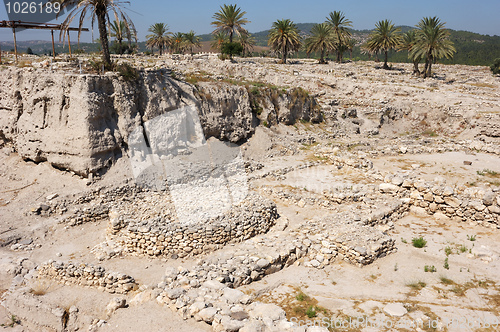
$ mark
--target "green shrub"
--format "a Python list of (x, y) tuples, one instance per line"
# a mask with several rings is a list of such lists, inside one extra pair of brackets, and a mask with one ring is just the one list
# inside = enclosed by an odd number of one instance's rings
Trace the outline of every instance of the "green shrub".
[(232, 56), (241, 54), (243, 50), (243, 46), (239, 43), (235, 42), (225, 42), (227, 43), (223, 43), (221, 47), (221, 53), (227, 55), (231, 58)]
[(317, 313), (316, 314), (316, 309), (312, 306), (311, 306), (307, 309), (306, 314), (309, 318), (313, 318), (316, 317)]
[(426, 246), (427, 242), (423, 237), (418, 237), (420, 238), (413, 238), (412, 241), (413, 246), (417, 248), (422, 248)]
[(491, 70), (494, 75), (500, 74), (500, 58), (496, 58), (494, 62), (490, 67)]
[(138, 78), (139, 76), (138, 71), (128, 63), (123, 63), (118, 65), (114, 65), (114, 70), (118, 72), (126, 81), (134, 80)]

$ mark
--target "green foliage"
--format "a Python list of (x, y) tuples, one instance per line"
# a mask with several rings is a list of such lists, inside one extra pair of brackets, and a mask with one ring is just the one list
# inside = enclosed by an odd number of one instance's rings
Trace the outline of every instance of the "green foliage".
[(426, 246), (427, 242), (423, 237), (418, 237), (420, 238), (413, 238), (412, 241), (413, 246), (417, 248), (422, 248)]
[(443, 267), (448, 270), (449, 268), (448, 257), (446, 258), (445, 259)]
[(371, 52), (375, 54), (379, 52), (384, 52), (384, 62), (383, 69), (389, 69), (389, 66), (387, 65), (388, 59), (388, 54), (389, 50), (397, 48), (401, 43), (402, 39), (400, 33), (401, 29), (396, 27), (391, 21), (387, 20), (383, 20), (376, 23), (376, 27), (374, 31), (370, 34), (368, 41), (366, 43), (366, 48)]
[(302, 292), (299, 292), (296, 296), (297, 301), (303, 302), (301, 301), (306, 301), (310, 300), (310, 297)]
[(146, 46), (151, 49), (158, 48), (161, 56), (163, 51), (163, 50), (170, 46), (172, 41), (170, 37), (171, 33), (168, 30), (168, 25), (164, 23), (155, 23), (150, 26), (148, 30), (151, 34), (146, 36), (147, 40), (146, 42)]
[(447, 29), (444, 28), (445, 23), (440, 21), (440, 19), (436, 17), (425, 17), (417, 24), (416, 42), (409, 54), (413, 57), (420, 57), (425, 60), (424, 78), (426, 77), (430, 77), (432, 73), (431, 69), (433, 63), (434, 63), (441, 58), (452, 58), (454, 53), (456, 52), (452, 42), (449, 38), (450, 35)]
[(352, 27), (352, 21), (348, 20), (345, 16), (343, 12), (339, 11), (333, 11), (335, 12), (330, 12), (326, 22), (328, 24), (332, 27), (336, 40), (335, 50), (337, 54), (337, 62), (342, 63), (342, 55), (345, 50), (349, 48), (348, 44), (350, 43), (351, 39), (351, 31), (348, 27)]
[(470, 241), (476, 241), (476, 235), (470, 235), (472, 236), (467, 235), (467, 239)]
[(113, 42), (110, 48), (110, 51), (115, 54), (132, 54), (134, 50), (134, 45), (125, 44), (123, 43)]
[(138, 71), (128, 63), (123, 63), (116, 65), (115, 63), (114, 67), (114, 71), (116, 71), (127, 81), (136, 80), (139, 76)]
[(411, 288), (412, 288), (417, 291), (422, 289), (422, 288), (426, 287), (426, 283), (422, 281), (416, 281), (418, 282), (413, 282), (406, 285)]
[(491, 70), (493, 74), (497, 75), (500, 74), (500, 58), (496, 58), (494, 61), (494, 62), (490, 67)]
[(221, 53), (224, 54), (229, 55), (230, 57), (241, 54), (243, 50), (243, 46), (240, 43), (236, 42), (225, 42), (227, 43), (223, 43), (221, 49)]
[(290, 52), (299, 50), (301, 45), (301, 38), (297, 27), (294, 22), (288, 19), (284, 19), (282, 20), (278, 20), (272, 24), (272, 28), (269, 32), (268, 39), (268, 45), (277, 53), (281, 55), (282, 59), (282, 63), (286, 64), (287, 57)]
[(444, 250), (447, 257), (448, 256), (451, 254), (452, 254), (452, 250), (448, 245), (447, 248), (446, 246)]
[(324, 60), (324, 56), (330, 52), (336, 49), (337, 39), (333, 32), (332, 26), (326, 23), (320, 24), (315, 24), (311, 30), (311, 36), (305, 40), (305, 48), (307, 53), (318, 52), (320, 53), (320, 58), (319, 63), (322, 64), (328, 63)]
[(443, 277), (440, 277), (441, 284), (442, 283), (446, 285), (449, 285), (454, 284), (453, 280), (447, 278), (442, 276)]
[(31, 48), (32, 47), (28, 47), (26, 51), (26, 54), (31, 55), (33, 55), (34, 54)]
[(424, 272), (429, 272), (434, 273), (432, 272), (437, 272), (437, 270), (434, 265), (430, 266), (426, 265), (424, 267)]
[(248, 33), (242, 26), (250, 22), (243, 16), (247, 13), (241, 10), (242, 9), (235, 4), (233, 5), (227, 5), (225, 4), (221, 6), (219, 11), (212, 16), (214, 20), (211, 24), (217, 28), (212, 33), (215, 34), (221, 32), (229, 36), (229, 42), (232, 43), (233, 41), (233, 36), (235, 33), (239, 36), (243, 33)]
[(306, 315), (310, 318), (313, 318), (317, 316), (316, 308), (314, 306), (310, 306), (306, 311)]

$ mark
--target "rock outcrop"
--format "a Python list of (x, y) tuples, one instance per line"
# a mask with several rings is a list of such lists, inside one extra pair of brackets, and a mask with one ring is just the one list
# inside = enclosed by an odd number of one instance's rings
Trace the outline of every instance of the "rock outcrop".
[[(0, 77), (0, 139), (12, 142), (18, 153), (25, 159), (37, 162), (48, 161), (55, 167), (72, 171), (83, 176), (103, 170), (127, 151), (129, 134), (145, 122), (165, 113), (187, 105), (197, 107), (205, 136), (237, 142), (248, 138), (260, 122), (255, 109), (250, 106), (251, 96), (245, 87), (221, 82), (202, 82), (196, 86), (174, 79), (167, 70), (152, 70), (140, 71), (137, 80), (127, 80), (117, 74), (111, 73), (104, 75), (79, 74), (30, 68), (2, 69)], [(291, 124), (298, 120), (320, 119), (321, 115), (312, 97), (296, 98), (296, 90), (284, 91), (280, 104), (272, 110), (280, 112), (280, 122)], [(272, 104), (270, 97), (263, 94), (263, 103)]]

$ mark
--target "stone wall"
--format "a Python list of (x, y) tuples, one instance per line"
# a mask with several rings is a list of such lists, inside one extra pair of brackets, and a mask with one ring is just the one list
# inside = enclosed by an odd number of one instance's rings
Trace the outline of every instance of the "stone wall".
[(62, 283), (73, 284), (83, 286), (94, 287), (112, 293), (126, 293), (137, 288), (137, 284), (131, 276), (116, 272), (108, 272), (102, 267), (89, 264), (67, 263), (50, 260), (37, 268), (38, 277), (48, 277)]
[(152, 217), (145, 220), (126, 219), (119, 213), (112, 213), (108, 226), (108, 234), (111, 240), (124, 247), (125, 252), (140, 255), (186, 257), (221, 248), (227, 243), (233, 241), (242, 241), (258, 234), (266, 233), (274, 224), (278, 216), (276, 206), (272, 201), (263, 198), (256, 194), (249, 194), (245, 200), (221, 216), (213, 218), (205, 223), (185, 224), (175, 221)]

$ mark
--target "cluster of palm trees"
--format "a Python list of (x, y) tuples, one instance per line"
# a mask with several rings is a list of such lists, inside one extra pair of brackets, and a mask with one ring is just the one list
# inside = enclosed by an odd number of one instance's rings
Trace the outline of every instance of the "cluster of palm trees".
[(430, 77), (432, 72), (432, 64), (442, 57), (451, 58), (456, 51), (452, 43), (449, 39), (449, 33), (444, 27), (445, 23), (440, 21), (438, 17), (424, 17), (414, 29), (402, 34), (400, 28), (395, 27), (391, 21), (385, 20), (377, 22), (375, 30), (371, 33), (369, 39), (363, 47), (372, 54), (376, 54), (380, 52), (384, 52), (384, 63), (383, 68), (388, 70), (388, 52), (392, 49), (400, 51), (407, 50), (409, 59), (414, 63), (414, 74), (421, 74), (418, 65), (421, 60), (425, 60), (425, 66), (423, 72), (423, 77)]
[[(436, 17), (424, 17), (414, 29), (403, 34), (389, 19), (376, 22), (375, 29), (363, 47), (370, 54), (384, 53), (384, 68), (388, 69), (388, 53), (391, 49), (407, 51), (409, 59), (414, 63), (414, 72), (419, 75), (418, 63), (425, 59), (424, 77), (430, 77), (432, 70), (432, 64), (442, 57), (451, 58), (456, 51), (442, 22)], [(110, 29), (110, 36), (115, 38), (121, 51), (123, 41), (126, 37), (131, 45), (132, 39), (136, 38), (136, 30), (131, 20), (122, 10), (123, 1), (117, 0), (51, 0), (60, 2), (62, 10), (74, 6), (63, 23), (67, 27), (79, 14), (79, 39), (85, 16), (90, 15), (93, 24), (97, 20), (105, 67), (111, 69), (111, 63), (108, 39), (108, 25)], [(305, 39), (304, 48), (308, 54), (315, 52), (320, 53), (320, 63), (326, 63), (325, 58), (332, 52), (336, 53), (338, 62), (342, 62), (343, 53), (353, 48), (355, 44), (349, 28), (353, 25), (340, 10), (329, 13), (324, 23), (315, 24), (311, 30), (311, 35)], [(242, 26), (250, 22), (243, 16), (247, 13), (235, 5), (224, 5), (213, 16), (214, 20), (211, 24), (215, 26), (213, 46), (222, 50), (228, 43), (233, 44), (235, 35), (238, 43), (242, 46), (243, 54), (250, 52), (256, 41)], [(147, 30), (151, 33), (147, 37), (147, 46), (153, 50), (158, 47), (160, 54), (169, 48), (174, 54), (189, 51), (192, 55), (194, 47), (201, 47), (200, 39), (194, 32), (170, 34), (167, 24), (155, 23)], [(298, 51), (303, 45), (297, 26), (288, 18), (273, 22), (268, 38), (268, 44), (276, 53), (281, 55), (281, 62), (286, 63), (287, 57), (291, 52)], [(110, 14), (114, 15), (115, 21), (110, 23)]]
[[(368, 41), (362, 46), (368, 53), (373, 54), (384, 53), (384, 69), (389, 69), (388, 63), (388, 54), (390, 50), (407, 51), (409, 59), (414, 63), (414, 74), (420, 74), (418, 66), (421, 60), (425, 60), (424, 77), (430, 77), (432, 65), (440, 58), (451, 58), (456, 51), (449, 39), (449, 32), (444, 28), (444, 24), (436, 17), (425, 17), (418, 24), (416, 28), (401, 35), (401, 29), (396, 27), (390, 20), (383, 20), (376, 23), (375, 28), (369, 37)], [(278, 20), (274, 22), (270, 31), (268, 42), (269, 46), (282, 57), (281, 62), (285, 63), (289, 53), (303, 48), (308, 54), (315, 52), (320, 54), (319, 63), (326, 63), (325, 57), (332, 52), (336, 53), (337, 62), (342, 62), (343, 53), (354, 48), (356, 42), (351, 36), (350, 28), (352, 24), (341, 11), (335, 11), (330, 13), (325, 22), (313, 26), (310, 32), (310, 36), (306, 38), (303, 45), (297, 26), (291, 21), (287, 19)]]
[(187, 33), (178, 32), (176, 33), (172, 33), (168, 31), (168, 25), (164, 23), (154, 23), (147, 31), (151, 33), (145, 37), (147, 38), (146, 45), (147, 47), (152, 49), (153, 52), (156, 47), (159, 51), (160, 55), (162, 55), (164, 50), (169, 50), (173, 53), (183, 53), (188, 52), (192, 54), (195, 47), (201, 47), (200, 39), (192, 30)]
[(325, 22), (313, 25), (310, 36), (306, 38), (303, 45), (302, 40), (297, 27), (291, 20), (287, 19), (278, 20), (273, 23), (269, 34), (268, 45), (277, 53), (281, 56), (281, 62), (285, 63), (290, 52), (298, 51), (303, 47), (307, 54), (315, 52), (320, 53), (320, 63), (326, 63), (325, 58), (332, 52), (336, 53), (337, 62), (342, 63), (343, 53), (355, 47), (355, 40), (351, 37), (351, 33), (349, 29), (352, 25), (351, 21), (347, 19), (343, 13), (339, 11), (335, 11), (330, 13)]

